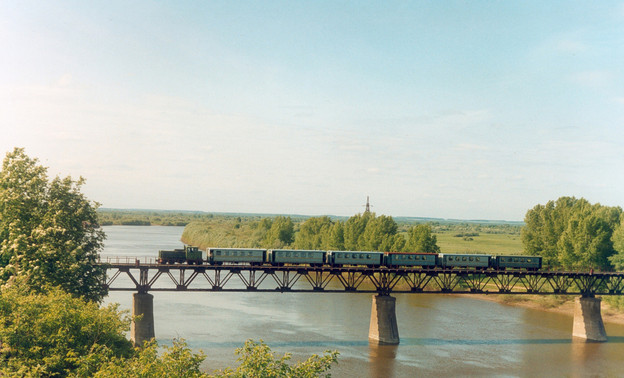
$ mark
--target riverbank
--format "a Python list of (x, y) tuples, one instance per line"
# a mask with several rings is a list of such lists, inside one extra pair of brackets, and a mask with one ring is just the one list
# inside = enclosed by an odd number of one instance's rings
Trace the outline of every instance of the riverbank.
[[(522, 307), (535, 310), (557, 313), (573, 317), (574, 313), (574, 300), (577, 296), (550, 296), (528, 295), (513, 295), (483, 294), (456, 294), (459, 296), (499, 303), (504, 305)], [(621, 325), (624, 325), (624, 313), (610, 306), (604, 299), (601, 304), (601, 310), (603, 322)]]

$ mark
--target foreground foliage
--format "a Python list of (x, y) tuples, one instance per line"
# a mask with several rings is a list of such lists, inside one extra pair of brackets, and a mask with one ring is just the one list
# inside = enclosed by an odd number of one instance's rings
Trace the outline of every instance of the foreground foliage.
[[(261, 339), (259, 343), (252, 340), (247, 340), (244, 346), (236, 350), (236, 354), (240, 356), (238, 360), (241, 364), (235, 369), (226, 369), (217, 373), (214, 377), (254, 377), (279, 378), (296, 377), (307, 378), (318, 377), (329, 370), (332, 364), (337, 363), (338, 351), (326, 351), (323, 356), (313, 355), (306, 360), (292, 365), (287, 363), (292, 357), (291, 353), (287, 353), (280, 358), (276, 358), (270, 348)], [(330, 374), (326, 374), (325, 377), (330, 377)]]
[(106, 274), (104, 268), (94, 264), (105, 237), (97, 222), (96, 204), (89, 201), (80, 191), (85, 179), (74, 181), (70, 177), (48, 180), (46, 167), (41, 166), (36, 159), (32, 159), (25, 154), (23, 149), (16, 148), (13, 152), (6, 154), (0, 173), (0, 282), (6, 282), (12, 277), (17, 276), (26, 277), (25, 283), (35, 290), (40, 290), (50, 286), (60, 286), (67, 292), (79, 295), (92, 300), (100, 300), (106, 293), (101, 284)]
[(129, 317), (118, 309), (117, 304), (99, 308), (97, 303), (72, 296), (58, 288), (50, 288), (46, 294), (28, 292), (25, 287), (21, 287), (17, 278), (10, 286), (3, 288), (0, 297), (0, 338), (2, 345), (0, 356), (0, 375), (66, 376), (80, 369), (86, 373), (93, 373), (101, 360), (112, 357), (127, 358), (133, 354), (132, 344), (125, 338), (125, 333), (129, 328)]

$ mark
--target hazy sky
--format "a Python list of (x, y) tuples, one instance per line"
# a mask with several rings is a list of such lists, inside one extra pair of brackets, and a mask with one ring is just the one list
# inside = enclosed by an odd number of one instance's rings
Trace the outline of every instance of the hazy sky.
[(4, 1), (0, 3), (0, 155), (20, 146), (50, 168), (49, 174), (87, 178), (82, 192), (105, 207), (200, 210), (206, 211), (352, 215), (362, 211), (368, 194), (377, 214), (450, 218), (522, 220), (528, 208), (568, 194), (612, 206), (624, 206), (624, 2), (603, 1), (144, 1)]

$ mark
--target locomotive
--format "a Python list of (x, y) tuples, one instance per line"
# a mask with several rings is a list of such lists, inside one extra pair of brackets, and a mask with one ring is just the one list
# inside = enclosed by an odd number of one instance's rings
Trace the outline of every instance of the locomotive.
[(329, 266), (334, 267), (352, 266), (385, 267), (419, 267), (433, 269), (473, 268), (478, 270), (491, 269), (499, 270), (512, 269), (539, 270), (542, 266), (542, 257), (538, 256), (504, 255), (429, 253), (395, 252), (300, 250), (284, 249), (230, 248), (209, 248), (204, 252), (193, 246), (185, 246), (184, 249), (176, 249), (171, 251), (163, 250), (159, 251), (158, 264), (173, 264), (177, 263), (218, 265), (227, 264), (248, 264), (254, 266), (269, 265), (273, 266), (296, 265), (305, 265), (313, 267)]

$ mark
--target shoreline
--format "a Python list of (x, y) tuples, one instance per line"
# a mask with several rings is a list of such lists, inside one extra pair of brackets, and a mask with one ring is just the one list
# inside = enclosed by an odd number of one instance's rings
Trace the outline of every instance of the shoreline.
[[(557, 305), (542, 299), (544, 297), (538, 296), (513, 296), (510, 300), (509, 295), (493, 294), (457, 294), (458, 296), (493, 302), (509, 306), (521, 307), (541, 311), (563, 314), (572, 317), (574, 316), (574, 300), (577, 296), (569, 295)], [(608, 323), (613, 324), (624, 325), (624, 314), (614, 309), (607, 303), (603, 300), (601, 303), (601, 312), (603, 323)]]

